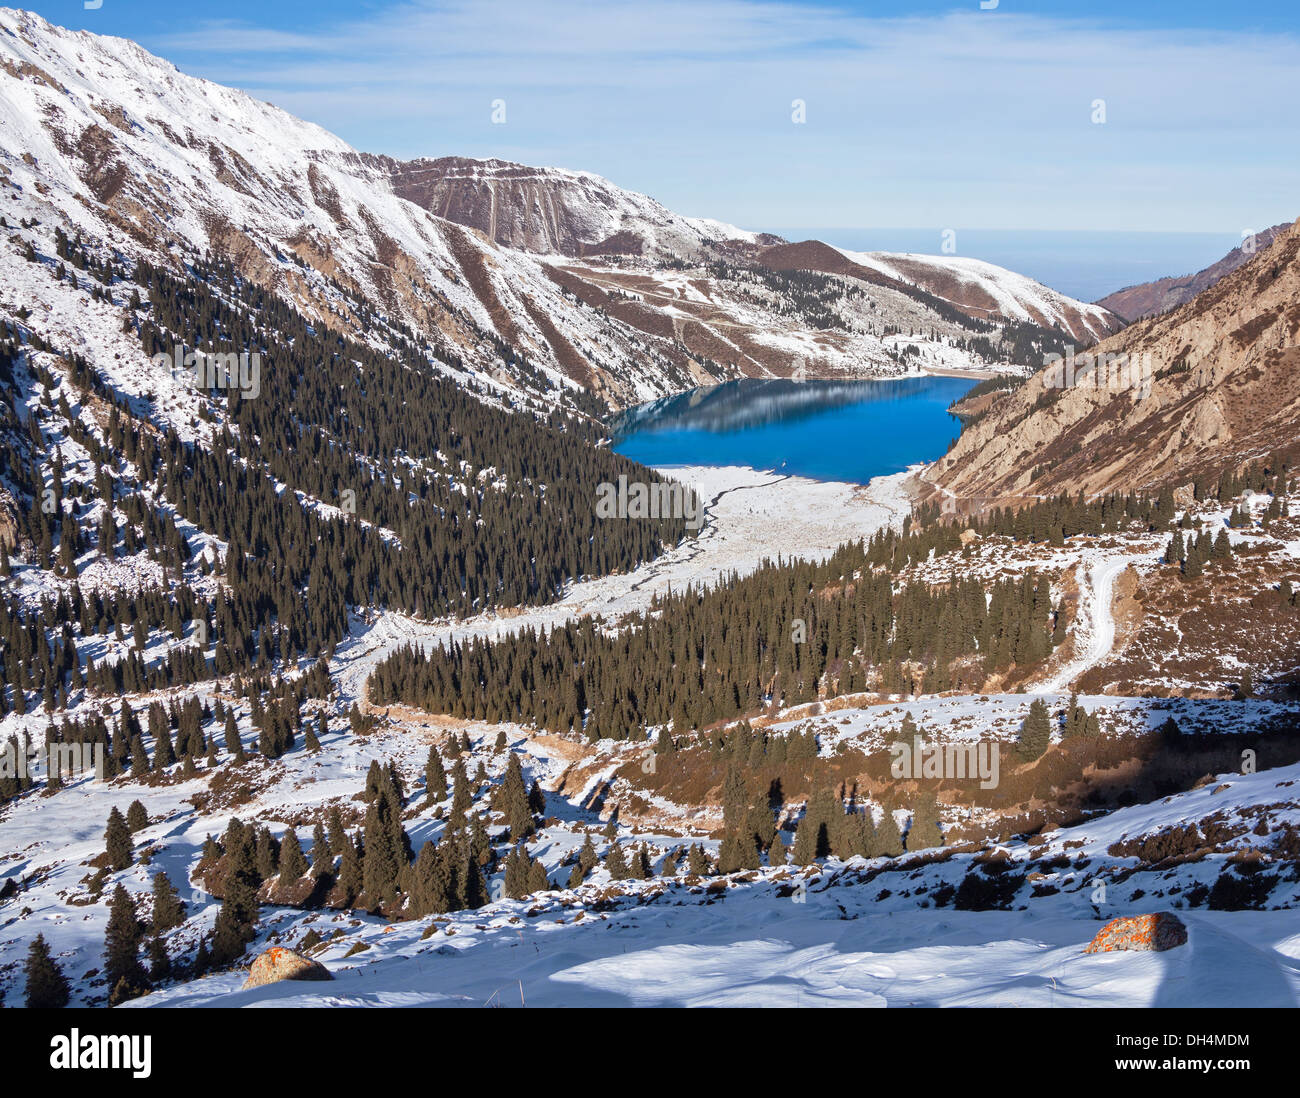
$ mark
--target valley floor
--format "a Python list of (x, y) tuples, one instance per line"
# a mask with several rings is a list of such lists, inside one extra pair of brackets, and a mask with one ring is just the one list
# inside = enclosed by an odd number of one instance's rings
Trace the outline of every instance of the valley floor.
[[(1189, 910), (1182, 898), (1213, 883), (1229, 864), (1225, 852), (1155, 873), (1109, 851), (1117, 841), (1211, 816), (1249, 827), (1263, 817), (1273, 829), (1300, 825), (1300, 806), (1284, 790), (1300, 780), (1299, 764), (1245, 776), (1227, 774), (1187, 792), (988, 849), (1009, 858), (1016, 883), (1005, 910), (970, 911), (951, 904), (952, 887), (974, 868), (970, 853), (913, 861), (849, 860), (712, 877), (614, 881), (599, 865), (584, 884), (425, 920), (395, 923), (357, 912), (266, 907), (248, 957), (270, 944), (296, 945), (312, 929), (325, 941), (313, 953), (334, 974), (333, 982), (242, 989), (242, 969), (160, 987), (131, 1006), (208, 1005), (708, 1005), (1295, 1006), (1300, 999), (1300, 882), (1269, 877), (1269, 911)], [(39, 928), (74, 985), (74, 1002), (101, 1003), (106, 990), (97, 981), (108, 909), (88, 889), (109, 809), (141, 797), (151, 821), (134, 839), (150, 859), (116, 875), (134, 896), (147, 894), (153, 873), (164, 868), (190, 907), (170, 946), (183, 954), (211, 931), (220, 902), (189, 880), (207, 835), (220, 833), (231, 815), (306, 835), (332, 804), (353, 809), (371, 760), (394, 761), (413, 790), (430, 744), (464, 732), (491, 782), (499, 782), (511, 751), (547, 791), (547, 821), (528, 847), (555, 885), (587, 836), (599, 838), (610, 807), (632, 792), (617, 772), (646, 756), (647, 744), (543, 735), (519, 727), (453, 720), (392, 708), (370, 735), (354, 736), (344, 719), (377, 662), (400, 645), (508, 635), (524, 626), (547, 628), (588, 613), (611, 627), (659, 593), (751, 571), (769, 556), (826, 556), (839, 544), (901, 521), (908, 508), (904, 474), (857, 488), (741, 469), (675, 469), (708, 500), (709, 521), (699, 537), (633, 573), (580, 582), (554, 606), (438, 624), (387, 614), (357, 625), (331, 668), (337, 691), (321, 753), (294, 751), (273, 763), (256, 757), (224, 777), (172, 775), (160, 786), (83, 782), (50, 798), (24, 797), (0, 813), (0, 877), (23, 880), (25, 890), (0, 907), (0, 973), (16, 999), (27, 945)], [(1130, 567), (1145, 575), (1159, 568), (1160, 545), (1150, 540), (1084, 539), (1076, 547), (987, 553), (971, 565), (999, 572), (1046, 565), (1058, 583), (1073, 576), (1076, 626), (1070, 647), (1029, 692), (838, 701), (783, 711), (768, 731), (816, 730), (824, 757), (881, 747), (906, 712), (924, 729), (943, 729), (948, 739), (1013, 740), (1035, 697), (1059, 711), (1073, 682), (1115, 656), (1115, 582)], [(1080, 700), (1117, 732), (1151, 731), (1173, 716), (1185, 732), (1242, 730), (1295, 708), (1288, 701), (1142, 697), (1097, 693)], [(619, 813), (618, 840), (644, 844), (656, 874), (668, 853), (693, 842), (716, 854), (714, 811), (641, 792), (637, 812)], [(1107, 918), (1174, 907), (1189, 925), (1190, 946), (1163, 954), (1083, 955), (1083, 948)], [(414, 849), (439, 835), (444, 824), (423, 808), (411, 808), (405, 821)], [(0, 728), (6, 738), (22, 724), (38, 736), (47, 718), (10, 714)], [(1107, 900), (1094, 901), (1097, 880), (1111, 881)], [(492, 747), (504, 731), (510, 751)]]
[(691, 586), (712, 586), (731, 574), (747, 575), (768, 559), (787, 558), (823, 559), (848, 540), (867, 539), (885, 526), (900, 526), (910, 507), (906, 487), (910, 473), (878, 478), (866, 486), (814, 480), (746, 467), (665, 467), (662, 472), (694, 488), (704, 502), (707, 516), (702, 530), (671, 551), (629, 573), (611, 575), (578, 582), (555, 604), (438, 623), (420, 622), (398, 614), (383, 613), (355, 625), (353, 643), (341, 647), (332, 669), (349, 700), (362, 700), (364, 683), (376, 664), (395, 649), (410, 643), (427, 645), (474, 638), (501, 639), (528, 627), (544, 631), (588, 615), (612, 627), (625, 615), (646, 609), (654, 597)]

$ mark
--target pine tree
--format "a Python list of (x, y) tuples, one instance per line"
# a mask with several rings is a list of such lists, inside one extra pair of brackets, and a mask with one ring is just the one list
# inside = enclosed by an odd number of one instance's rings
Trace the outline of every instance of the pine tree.
[(506, 772), (499, 790), (498, 805), (505, 816), (509, 827), (511, 842), (518, 842), (525, 839), (533, 833), (535, 829), (528, 793), (518, 755), (512, 752), (508, 762)]
[(372, 908), (392, 899), (396, 894), (398, 877), (403, 864), (399, 852), (394, 845), (388, 802), (383, 796), (376, 796), (367, 812), (364, 833), (365, 856), (363, 870), (363, 890)]
[(26, 988), (25, 1003), (27, 1007), (41, 1009), (62, 1008), (68, 1004), (70, 992), (68, 981), (52, 956), (43, 935), (39, 933), (29, 947), (25, 965)]
[(436, 745), (431, 745), (429, 751), (425, 769), (425, 778), (426, 798), (431, 804), (445, 799), (448, 791), (445, 770)]
[(935, 796), (931, 792), (918, 795), (913, 811), (913, 816), (906, 840), (906, 850), (910, 852), (942, 846), (943, 838)]
[(313, 829), (311, 871), (318, 876), (330, 873), (333, 868), (333, 857), (324, 827), (318, 820)]
[(538, 780), (534, 779), (528, 794), (529, 811), (536, 816), (541, 816), (545, 814), (546, 806), (545, 794)]
[(1051, 733), (1050, 718), (1045, 702), (1040, 698), (1036, 698), (1031, 704), (1029, 711), (1023, 722), (1018, 740), (1018, 754), (1023, 761), (1033, 761), (1041, 757), (1049, 746)]
[(243, 763), (246, 757), (239, 734), (235, 714), (227, 709), (224, 728), (225, 747), (236, 763)]
[(606, 855), (604, 864), (612, 880), (624, 880), (627, 876), (628, 868), (622, 853), (620, 844), (615, 842), (610, 848)]
[(110, 1006), (137, 996), (148, 989), (148, 978), (139, 960), (138, 953), (142, 930), (133, 902), (123, 886), (118, 883), (113, 894), (105, 937), (105, 974), (110, 991)]
[(894, 814), (892, 805), (887, 802), (884, 806), (880, 824), (876, 827), (874, 848), (872, 852), (872, 856), (892, 858), (903, 854), (903, 841)]
[(229, 852), (231, 861), (226, 874), (224, 897), (215, 922), (211, 956), (213, 965), (222, 966), (230, 963), (242, 955), (253, 934), (258, 917), (257, 887), (258, 875), (254, 865), (251, 844), (246, 840), (233, 843), (234, 849)]
[(463, 758), (458, 753), (453, 769), (453, 788), (452, 803), (450, 815), (453, 823), (458, 824), (462, 823), (473, 802), (470, 786)]
[(362, 891), (364, 878), (363, 873), (364, 857), (359, 837), (355, 842), (345, 837), (342, 848), (337, 884), (343, 895), (345, 904), (351, 904)]
[(127, 821), (115, 806), (110, 812), (105, 834), (106, 851), (109, 868), (115, 871), (125, 870), (133, 863), (133, 843)]
[(505, 894), (512, 899), (524, 899), (528, 893), (528, 873), (529, 869), (528, 856), (521, 845), (512, 848), (507, 857), (504, 881)]
[(341, 856), (344, 852), (345, 848), (351, 845), (351, 841), (344, 827), (341, 814), (337, 805), (331, 805), (328, 815), (328, 833), (331, 853), (333, 857)]
[(170, 957), (167, 951), (165, 941), (159, 936), (155, 935), (150, 940), (148, 949), (149, 963), (149, 976), (152, 983), (156, 984), (169, 978), (172, 973), (172, 965)]
[(643, 842), (633, 852), (628, 867), (629, 878), (640, 880), (647, 880), (652, 874), (652, 869), (647, 850)]
[(126, 823), (129, 831), (133, 834), (148, 826), (148, 817), (146, 808), (139, 800), (135, 800), (129, 805), (126, 817)]
[(282, 882), (293, 882), (307, 875), (309, 867), (295, 832), (291, 827), (286, 833), (281, 844), (279, 864), (279, 877)]
[(587, 833), (582, 847), (579, 852), (578, 863), (584, 876), (592, 870), (599, 862), (599, 857), (589, 832)]
[(152, 929), (155, 935), (161, 934), (178, 926), (184, 921), (185, 906), (165, 872), (161, 871), (153, 876), (152, 905), (153, 914)]

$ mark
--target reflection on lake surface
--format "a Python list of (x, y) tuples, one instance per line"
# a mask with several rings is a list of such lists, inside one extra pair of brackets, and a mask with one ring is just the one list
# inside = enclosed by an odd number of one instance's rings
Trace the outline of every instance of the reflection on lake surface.
[(970, 378), (911, 377), (897, 380), (805, 381), (748, 379), (682, 393), (628, 409), (612, 422), (615, 451), (648, 465), (744, 465), (820, 479), (860, 483), (940, 457), (960, 431), (960, 421), (946, 409), (974, 385)]

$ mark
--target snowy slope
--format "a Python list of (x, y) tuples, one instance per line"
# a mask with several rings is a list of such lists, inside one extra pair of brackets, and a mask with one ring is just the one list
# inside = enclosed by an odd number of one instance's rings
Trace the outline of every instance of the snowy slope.
[[(965, 346), (971, 333), (893, 287), (840, 283), (822, 292), (810, 312), (803, 287), (764, 283), (749, 264), (778, 239), (709, 219), (685, 217), (590, 173), (453, 157), (405, 162), (357, 151), (329, 132), (236, 90), (188, 76), (129, 41), (60, 29), (29, 13), (5, 9), (0, 10), (0, 205), (13, 220), (38, 220), (46, 237), (58, 225), (103, 249), (168, 265), (209, 250), (229, 257), (242, 274), (285, 295), (321, 324), (358, 334), (360, 323), (340, 294), (369, 301), (380, 315), (437, 343), (491, 383), (507, 386), (531, 365), (569, 388), (584, 387), (620, 407), (736, 376), (880, 377), (912, 370), (1001, 368), (1005, 347), (987, 354)], [(991, 266), (963, 296), (936, 285), (936, 272), (900, 274), (981, 319), (1068, 319), (1079, 304)]]
[(333, 134), (238, 91), (188, 76), (130, 41), (59, 29), (30, 13), (4, 9), (0, 11), (0, 193), (11, 220), (33, 216), (128, 255), (172, 263), (187, 253), (212, 250), (229, 255), (245, 274), (285, 294), (329, 326), (348, 327), (350, 317), (334, 315), (331, 279), (375, 304), (377, 309), (441, 341), (479, 367), (508, 371), (510, 365), (485, 338), (491, 335), (573, 382), (590, 385), (596, 377), (621, 400), (637, 400), (682, 388), (704, 373), (633, 344), (623, 326), (564, 296), (536, 258), (498, 247), (396, 195), (383, 163), (358, 153)]
[(966, 257), (877, 252), (865, 253), (837, 249), (851, 261), (895, 279), (916, 285), (956, 305), (972, 315), (984, 318), (1029, 321), (1044, 327), (1057, 327), (1091, 341), (1102, 338), (1123, 326), (1123, 322), (1103, 307), (1073, 299), (1023, 275), (984, 261)]

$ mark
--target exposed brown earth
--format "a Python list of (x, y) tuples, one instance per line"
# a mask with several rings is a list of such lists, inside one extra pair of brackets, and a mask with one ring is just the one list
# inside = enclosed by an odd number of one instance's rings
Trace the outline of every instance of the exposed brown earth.
[(1281, 598), (1277, 587), (1283, 579), (1300, 583), (1300, 564), (1279, 551), (1269, 551), (1262, 536), (1258, 550), (1240, 549), (1230, 564), (1210, 563), (1201, 577), (1187, 580), (1175, 565), (1164, 565), (1143, 578), (1127, 604), (1128, 613), (1117, 614), (1117, 642), (1124, 632), (1131, 637), (1116, 656), (1082, 675), (1077, 685), (1081, 693), (1114, 693), (1132, 695), (1232, 697), (1246, 665), (1256, 668), (1256, 685), (1295, 683), (1300, 674), (1300, 608)]
[(1127, 356), (1130, 367), (1150, 363), (1149, 389), (1090, 384), (1052, 387), (1044, 370), (1016, 391), (1000, 395), (985, 417), (967, 429), (949, 454), (924, 473), (925, 478), (957, 496), (1045, 496), (1063, 491), (1088, 493), (1139, 488), (1218, 475), (1223, 468), (1293, 448), (1300, 437), (1300, 277), (1300, 223), (1279, 235), (1274, 244), (1191, 302), (1170, 313), (1136, 323), (1092, 349), (1096, 355)]

